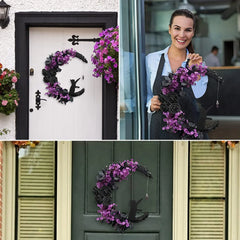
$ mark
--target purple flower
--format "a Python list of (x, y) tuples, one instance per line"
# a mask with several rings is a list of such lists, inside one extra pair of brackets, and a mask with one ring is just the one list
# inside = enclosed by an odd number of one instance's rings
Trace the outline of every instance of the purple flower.
[(91, 58), (92, 62), (95, 66), (94, 73), (93, 71), (93, 76), (96, 77), (104, 76), (104, 78), (108, 83), (117, 82), (118, 80), (118, 56), (119, 48), (118, 27), (114, 28), (109, 28), (104, 30), (99, 34), (100, 38), (100, 41), (95, 44), (94, 49), (94, 54)]
[[(106, 207), (102, 204), (97, 204), (97, 205), (99, 208), (100, 209), (96, 212), (100, 213), (100, 217), (96, 218), (97, 221), (101, 221), (103, 222), (105, 221), (106, 223), (114, 225), (125, 226), (125, 228), (129, 228), (130, 226), (130, 224), (128, 220), (127, 221), (127, 217), (122, 215), (121, 212), (115, 209), (117, 206), (114, 202)], [(119, 218), (115, 218), (115, 216), (121, 216), (119, 220)]]
[(96, 185), (98, 189), (99, 187), (99, 189), (103, 187), (105, 185), (101, 182), (97, 182)]
[(45, 68), (47, 71), (54, 68), (57, 64), (57, 62), (61, 65), (68, 63), (70, 59), (76, 56), (76, 51), (72, 49), (68, 49), (66, 50), (54, 52), (56, 53), (54, 55), (50, 55), (47, 61), (46, 60), (46, 64)]
[(119, 178), (119, 181), (121, 181), (127, 178), (127, 177), (131, 172), (135, 172), (137, 168), (138, 164), (138, 162), (134, 162), (132, 158), (131, 160), (126, 160), (121, 163), (122, 164), (116, 163), (114, 163), (110, 165), (109, 166), (105, 173), (105, 178), (102, 180), (97, 182), (96, 185), (99, 189), (103, 187), (103, 186), (107, 186), (113, 182), (114, 180), (114, 178)]
[(100, 40), (100, 45), (103, 46), (104, 44), (104, 40)]
[(185, 134), (186, 135), (192, 136), (196, 138), (198, 137), (198, 133), (196, 129), (194, 128), (192, 128), (192, 130), (187, 129), (190, 128), (188, 121), (184, 118), (184, 113), (181, 111), (174, 114), (170, 114), (169, 112), (163, 112), (163, 115), (165, 115), (165, 117), (162, 121), (166, 122), (166, 126), (165, 126), (161, 129), (166, 130), (167, 130), (174, 133), (178, 132), (182, 133), (181, 134), (183, 138)]
[[(196, 81), (198, 81), (200, 77), (205, 75), (207, 71), (207, 67), (201, 64), (197, 65), (192, 65), (191, 67), (185, 68), (182, 67), (178, 68), (175, 74), (169, 74), (170, 84), (169, 82), (167, 86), (165, 85), (161, 90), (163, 95), (167, 95), (172, 92), (179, 94), (183, 87), (192, 87), (190, 86), (196, 84)], [(198, 137), (198, 133), (196, 129), (190, 126), (188, 121), (184, 118), (184, 113), (181, 111), (173, 114), (171, 114), (168, 112), (163, 112), (163, 115), (166, 115), (163, 121), (167, 124), (161, 129), (166, 130), (174, 133), (179, 132), (182, 137), (186, 135), (192, 136), (192, 137), (196, 138)]]

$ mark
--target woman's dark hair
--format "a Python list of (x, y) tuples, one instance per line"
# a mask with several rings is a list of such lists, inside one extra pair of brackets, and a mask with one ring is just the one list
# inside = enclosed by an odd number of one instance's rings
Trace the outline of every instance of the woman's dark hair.
[[(190, 11), (186, 9), (177, 9), (179, 10), (175, 10), (172, 14), (170, 20), (169, 26), (171, 27), (173, 20), (176, 16), (184, 16), (188, 18), (191, 18), (193, 21), (193, 29), (195, 32), (196, 26), (196, 19), (193, 13)], [(187, 47), (187, 48), (190, 53), (194, 53), (194, 49), (193, 47), (192, 40)]]

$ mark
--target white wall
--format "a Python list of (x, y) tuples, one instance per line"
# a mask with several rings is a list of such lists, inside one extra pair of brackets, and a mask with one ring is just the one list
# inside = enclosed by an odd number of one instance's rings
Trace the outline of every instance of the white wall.
[[(0, 62), (3, 66), (11, 69), (15, 69), (15, 27), (14, 20), (16, 12), (41, 11), (104, 11), (117, 12), (119, 7), (118, 6), (118, 0), (61, 0), (27, 0), (5, 0), (5, 2), (11, 6), (9, 15), (10, 17), (10, 22), (6, 29), (0, 29)], [(0, 129), (7, 128), (11, 131), (8, 135), (0, 136), (0, 139), (15, 139), (15, 114), (13, 113), (8, 116), (0, 113)]]

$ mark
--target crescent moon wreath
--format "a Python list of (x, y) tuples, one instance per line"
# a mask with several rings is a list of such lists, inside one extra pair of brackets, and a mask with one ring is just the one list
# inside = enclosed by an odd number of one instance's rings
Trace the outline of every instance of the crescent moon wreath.
[[(143, 213), (141, 216), (136, 217), (137, 210), (137, 205), (143, 200), (141, 199), (137, 201), (133, 200), (130, 200), (130, 209), (129, 213), (122, 213), (116, 209), (117, 204), (112, 202), (112, 195), (113, 191), (118, 189), (117, 183), (125, 179), (130, 175), (137, 171), (143, 173), (148, 179), (153, 177), (152, 176), (151, 172), (147, 169), (139, 164), (138, 162), (132, 160), (125, 160), (122, 162), (117, 163), (113, 163), (104, 169), (98, 172), (96, 185), (93, 189), (93, 193), (95, 194), (95, 199), (99, 210), (97, 211), (101, 215), (95, 220), (102, 222), (112, 225), (117, 231), (123, 232), (128, 229), (133, 227), (133, 223), (142, 221), (148, 217), (148, 212)], [(146, 198), (148, 198), (148, 193), (146, 193)]]
[[(73, 97), (75, 97), (79, 96), (83, 94), (85, 90), (84, 88), (76, 92), (76, 88), (80, 87), (76, 85), (80, 78), (76, 80), (72, 79), (70, 79), (71, 83), (71, 86), (69, 90), (61, 88), (57, 76), (57, 72), (61, 72), (62, 69), (59, 67), (62, 66), (68, 63), (71, 59), (76, 57), (77, 58), (86, 63), (88, 63), (87, 59), (81, 54), (76, 51), (72, 49), (67, 49), (62, 51), (57, 51), (53, 54), (49, 55), (45, 62), (45, 67), (42, 71), (43, 77), (44, 75), (43, 80), (47, 85), (46, 89), (49, 90), (45, 93), (50, 97), (53, 97), (57, 99), (60, 103), (64, 103), (65, 104), (69, 101), (73, 102)], [(84, 79), (84, 77), (81, 78)]]
[[(167, 124), (161, 129), (173, 133), (179, 133), (182, 139), (196, 139), (201, 138), (202, 132), (198, 128), (197, 124), (189, 121), (185, 116), (185, 114), (181, 108), (179, 101), (180, 97), (182, 97), (186, 95), (183, 90), (185, 88), (189, 88), (193, 85), (202, 77), (206, 75), (212, 78), (218, 82), (218, 84), (223, 82), (222, 78), (216, 72), (211, 70), (206, 66), (201, 64), (197, 65), (187, 66), (186, 68), (180, 67), (177, 69), (176, 73), (171, 73), (167, 76), (163, 76), (164, 78), (161, 84), (162, 88), (159, 94), (159, 99), (161, 103), (161, 110), (164, 116), (163, 121)], [(209, 129), (202, 129), (205, 131), (209, 131), (217, 127), (217, 123)], [(218, 98), (216, 103), (218, 105)]]

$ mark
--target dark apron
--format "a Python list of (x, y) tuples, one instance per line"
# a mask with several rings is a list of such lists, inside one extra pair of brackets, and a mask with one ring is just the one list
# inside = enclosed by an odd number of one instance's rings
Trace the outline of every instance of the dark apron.
[[(181, 109), (185, 114), (185, 119), (188, 119), (189, 122), (192, 122), (198, 125), (203, 125), (200, 113), (201, 109), (195, 97), (191, 87), (189, 88), (185, 87), (183, 90), (184, 95), (179, 98), (179, 103), (181, 107)], [(164, 116), (163, 116), (161, 111), (160, 110), (158, 111), (153, 113), (151, 118), (150, 127), (150, 139), (181, 139), (181, 137), (179, 133), (171, 133), (165, 130), (162, 130), (162, 127), (166, 126), (166, 123), (162, 120), (166, 117)], [(158, 95), (161, 91), (162, 87), (161, 83), (163, 79), (162, 73), (165, 62), (164, 54), (162, 54), (161, 57), (158, 68), (156, 77), (154, 82), (153, 89), (153, 95)]]

